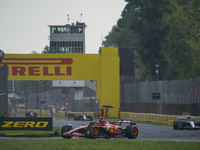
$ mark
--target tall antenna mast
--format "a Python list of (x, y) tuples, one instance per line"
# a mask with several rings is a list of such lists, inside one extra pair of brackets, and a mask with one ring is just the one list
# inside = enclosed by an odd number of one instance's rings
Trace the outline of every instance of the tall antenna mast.
[(68, 13), (67, 17), (68, 15), (67, 24), (69, 24), (69, 14)]
[(80, 22), (82, 22), (82, 14), (81, 12), (80, 18)]

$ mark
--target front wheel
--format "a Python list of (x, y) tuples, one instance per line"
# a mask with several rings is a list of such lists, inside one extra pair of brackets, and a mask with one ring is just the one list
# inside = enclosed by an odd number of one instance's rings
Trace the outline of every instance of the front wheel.
[(69, 131), (73, 129), (74, 128), (70, 125), (64, 125), (61, 130), (61, 134), (62, 134)]
[(130, 138), (128, 139), (133, 139), (137, 138), (138, 134), (138, 128), (136, 126), (130, 125), (126, 127), (125, 132), (125, 137)]
[(195, 126), (200, 126), (200, 122), (198, 121), (194, 121)]

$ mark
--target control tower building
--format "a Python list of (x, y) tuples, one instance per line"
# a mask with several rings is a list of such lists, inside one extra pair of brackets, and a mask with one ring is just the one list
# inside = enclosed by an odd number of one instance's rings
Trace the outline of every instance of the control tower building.
[[(50, 26), (50, 34), (49, 38), (50, 40), (49, 45), (50, 49), (50, 53), (85, 53), (85, 31), (86, 27), (85, 23), (76, 21), (78, 22), (64, 25), (48, 25), (49, 28)], [(88, 97), (96, 97), (96, 83), (93, 81), (80, 81), (82, 80), (72, 81), (67, 80), (65, 81), (53, 81), (52, 84), (53, 87), (69, 87), (69, 89), (70, 99), (75, 100), (79, 100), (84, 99)]]
[(50, 29), (50, 34), (49, 39), (50, 37), (50, 44), (49, 42), (50, 48), (50, 53), (85, 53), (85, 30), (86, 26), (85, 23), (81, 23), (77, 21), (75, 25), (73, 22), (70, 26), (70, 24), (62, 25), (49, 25)]

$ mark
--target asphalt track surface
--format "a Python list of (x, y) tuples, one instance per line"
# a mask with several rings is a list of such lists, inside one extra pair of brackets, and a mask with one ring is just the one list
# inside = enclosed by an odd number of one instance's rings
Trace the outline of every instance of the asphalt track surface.
[[(139, 133), (137, 138), (135, 139), (130, 139), (132, 140), (136, 141), (147, 140), (151, 140), (178, 141), (185, 141), (196, 142), (200, 142), (200, 130), (174, 130), (173, 127), (154, 126), (150, 125), (136, 124), (137, 128), (138, 126)], [(59, 120), (55, 118), (53, 120), (53, 125), (56, 126), (61, 126), (69, 124), (71, 124), (74, 128), (84, 124), (85, 125), (89, 124), (89, 121), (83, 121), (65, 120)], [(60, 140), (68, 140), (61, 137), (47, 138), (26, 138), (20, 137), (16, 138), (8, 137), (0, 137), (0, 140), (40, 140), (44, 140), (48, 139), (53, 140), (59, 139)], [(123, 123), (122, 126), (126, 126), (128, 125), (127, 123)], [(124, 139), (127, 140), (130, 140), (128, 139)], [(123, 139), (121, 139), (121, 140), (125, 140)]]

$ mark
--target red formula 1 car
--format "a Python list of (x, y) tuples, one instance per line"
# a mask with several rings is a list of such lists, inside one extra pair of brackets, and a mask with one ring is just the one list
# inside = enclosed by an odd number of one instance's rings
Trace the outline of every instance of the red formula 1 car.
[[(85, 125), (75, 128), (74, 128), (69, 124), (62, 127), (61, 132), (63, 138), (73, 138), (71, 137), (76, 136), (94, 139), (97, 138), (117, 138), (124, 137), (128, 138), (133, 139), (137, 138), (138, 134), (138, 128), (134, 125), (136, 125), (136, 123), (129, 121), (123, 121), (123, 120), (116, 122), (112, 122), (105, 120), (101, 118), (99, 122), (97, 121), (91, 121), (89, 125)], [(125, 123), (123, 122), (130, 123), (127, 127), (123, 127), (122, 128), (121, 123)]]

